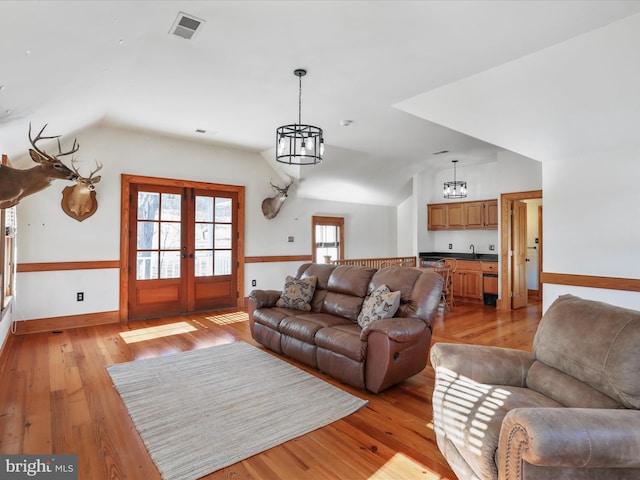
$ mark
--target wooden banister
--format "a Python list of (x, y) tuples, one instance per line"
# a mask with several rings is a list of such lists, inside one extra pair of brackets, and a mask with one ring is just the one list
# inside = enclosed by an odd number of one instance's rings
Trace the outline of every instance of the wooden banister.
[(358, 265), (380, 269), (389, 266), (412, 267), (416, 267), (417, 263), (416, 257), (412, 256), (408, 256), (406, 257), (395, 257), (373, 258), (351, 259), (332, 260), (331, 263), (338, 265)]

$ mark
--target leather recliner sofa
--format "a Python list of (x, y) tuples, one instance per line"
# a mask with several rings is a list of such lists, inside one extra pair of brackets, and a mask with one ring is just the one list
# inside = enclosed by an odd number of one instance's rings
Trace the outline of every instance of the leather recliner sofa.
[(460, 480), (552, 480), (628, 480), (640, 478), (640, 312), (564, 294), (556, 300), (543, 315), (535, 335), (532, 352), (488, 346), (435, 343), (431, 350), (431, 362), (435, 370), (435, 387), (433, 395), (434, 426), (439, 448)]
[[(417, 269), (391, 266), (378, 270), (369, 267), (308, 263), (299, 267), (294, 278), (304, 280), (315, 276), (317, 280), (309, 311), (277, 306), (282, 291), (268, 290), (255, 290), (250, 293), (248, 304), (251, 332), (254, 339), (274, 352), (285, 355), (325, 373), (346, 384), (377, 393), (422, 371), (427, 363), (431, 340), (432, 321), (438, 309), (443, 278), (432, 272), (423, 272)], [(365, 300), (374, 291), (384, 285), (392, 292), (400, 292), (398, 309), (392, 318), (377, 319), (362, 328), (357, 322)]]

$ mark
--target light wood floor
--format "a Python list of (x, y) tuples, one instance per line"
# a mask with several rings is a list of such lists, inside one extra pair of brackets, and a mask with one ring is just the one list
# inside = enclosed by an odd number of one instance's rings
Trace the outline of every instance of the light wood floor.
[[(156, 480), (160, 477), (105, 369), (106, 365), (243, 340), (256, 346), (250, 335), (245, 312), (202, 314), (69, 330), (64, 332), (10, 336), (0, 358), (0, 453), (75, 453), (79, 455), (79, 480), (124, 479)], [(437, 449), (431, 423), (431, 397), (433, 386), (433, 370), (428, 366), (423, 372), (377, 396), (338, 384), (344, 389), (369, 401), (369, 406), (344, 419), (210, 475), (205, 479), (332, 479), (347, 480), (370, 479), (432, 479), (452, 480), (456, 478)], [(459, 304), (454, 312), (439, 316), (434, 326), (434, 341), (496, 345), (530, 350), (541, 312), (539, 304), (513, 312), (500, 312), (489, 306)], [(335, 383), (322, 374), (314, 371), (317, 376)]]

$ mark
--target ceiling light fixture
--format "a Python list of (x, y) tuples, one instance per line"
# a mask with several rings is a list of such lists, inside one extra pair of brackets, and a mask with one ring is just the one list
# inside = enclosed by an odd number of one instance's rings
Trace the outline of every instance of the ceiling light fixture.
[(444, 194), (444, 198), (452, 199), (463, 198), (467, 198), (467, 185), (466, 181), (457, 181), (456, 176), (456, 165), (459, 160), (452, 160), (454, 167), (454, 180), (449, 182), (444, 182), (443, 192)]
[(299, 106), (298, 111), (299, 115), (297, 124), (291, 124), (282, 126), (277, 129), (276, 144), (277, 153), (275, 158), (278, 162), (290, 165), (315, 165), (321, 163), (324, 152), (324, 147), (323, 130), (315, 126), (302, 124), (301, 119), (301, 97), (302, 93), (301, 82), (302, 77), (306, 75), (306, 70), (302, 69), (297, 69), (293, 72), (299, 79)]

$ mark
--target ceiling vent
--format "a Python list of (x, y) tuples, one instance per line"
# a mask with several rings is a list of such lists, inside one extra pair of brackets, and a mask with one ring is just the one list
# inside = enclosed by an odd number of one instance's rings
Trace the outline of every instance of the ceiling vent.
[(204, 21), (204, 20), (198, 18), (180, 11), (177, 17), (173, 24), (169, 33), (173, 34), (188, 40), (193, 38), (198, 29)]

